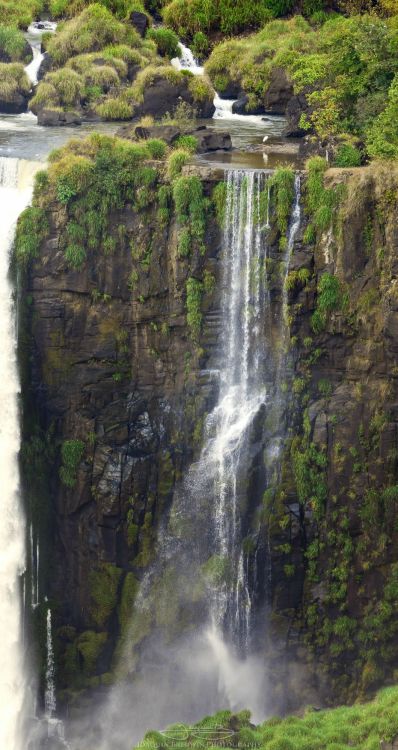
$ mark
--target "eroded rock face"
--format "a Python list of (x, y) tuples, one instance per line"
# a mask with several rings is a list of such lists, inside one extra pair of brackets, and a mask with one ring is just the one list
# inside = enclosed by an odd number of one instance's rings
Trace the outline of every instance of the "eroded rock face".
[[(129, 205), (112, 216), (110, 235), (122, 226), (116, 250), (111, 256), (93, 248), (82, 271), (73, 270), (67, 265), (62, 247), (66, 216), (63, 210), (53, 212), (51, 231), (31, 269), (27, 289), (32, 298), (30, 322), (31, 342), (26, 353), (32, 364), (29, 380), (32, 398), (26, 406), (27, 419), (38, 413), (34, 434), (48, 435), (54, 448), (43, 490), (44, 474), (34, 492), (33, 505), (47, 494), (47, 508), (52, 507), (52, 532), (45, 545), (52, 562), (48, 593), (58, 601), (55, 636), (60, 652), (57, 670), (60, 689), (98, 686), (116, 665), (113, 654), (133, 604), (131, 592), (153, 557), (157, 525), (168, 509), (176, 479), (181, 476), (195, 449), (194, 431), (213, 397), (213, 386), (201, 375), (214, 344), (201, 351), (193, 341), (186, 317), (186, 284), (189, 276), (202, 277), (204, 268), (216, 276), (221, 234), (213, 219), (208, 219), (205, 256), (196, 249), (187, 261), (177, 256), (177, 228), (172, 214), (168, 225), (161, 224), (155, 203), (140, 213)], [(82, 441), (82, 453), (71, 479), (71, 486), (62, 481), (62, 446), (69, 442)], [(207, 313), (218, 304), (216, 293), (203, 298), (203, 332), (207, 331)], [(28, 427), (25, 446), (33, 445), (34, 436)], [(213, 185), (204, 183), (204, 191), (209, 195)], [(26, 493), (32, 497), (32, 483)], [(42, 532), (46, 522), (41, 515)]]
[[(328, 170), (326, 182), (327, 188), (343, 189), (337, 232), (330, 228), (318, 234), (314, 247), (299, 246), (292, 257), (291, 274), (306, 268), (310, 282), (294, 285), (289, 294), (295, 352), (293, 439), (285, 455), (278, 494), (283, 504), (280, 527), (273, 517), (271, 533), (273, 554), (274, 613), (283, 616), (275, 619), (273, 630), (279, 646), (269, 660), (279, 660), (288, 644), (289, 658), (306, 676), (306, 691), (313, 684), (324, 702), (353, 700), (391, 679), (398, 660), (397, 636), (398, 615), (394, 601), (398, 572), (397, 535), (398, 501), (398, 466), (396, 460), (398, 441), (396, 359), (397, 355), (396, 284), (398, 240), (395, 217), (398, 180), (397, 171), (368, 169)], [(311, 318), (319, 303), (315, 283), (326, 274), (338, 281), (341, 297), (336, 309), (329, 313), (321, 331), (314, 331)], [(287, 693), (292, 696), (298, 685), (298, 668)], [(305, 641), (310, 650), (302, 649)]]
[(270, 84), (264, 95), (264, 109), (266, 113), (282, 115), (286, 113), (287, 107), (293, 96), (293, 87), (291, 82), (288, 78), (284, 68), (277, 68), (272, 69)]

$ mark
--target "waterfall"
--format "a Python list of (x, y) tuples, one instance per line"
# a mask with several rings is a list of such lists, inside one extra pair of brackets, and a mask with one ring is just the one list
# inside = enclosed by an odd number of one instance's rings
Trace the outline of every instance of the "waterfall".
[(214, 553), (233, 569), (221, 589), (214, 587), (211, 604), (211, 617), (216, 628), (228, 630), (243, 651), (247, 651), (250, 634), (250, 614), (252, 605), (247, 578), (247, 568), (241, 547), (242, 533), (242, 504), (245, 491), (240, 480), (245, 474), (249, 432), (260, 409), (266, 402), (265, 380), (261, 365), (264, 360), (267, 343), (262, 324), (267, 314), (266, 308), (269, 304), (266, 286), (261, 279), (267, 252), (266, 235), (261, 228), (260, 207), (260, 194), (268, 178), (264, 172), (231, 170), (226, 173), (227, 193), (225, 227), (223, 242), (223, 291), (222, 314), (224, 339), (218, 403), (207, 419), (205, 434), (205, 445), (199, 463), (199, 474), (206, 477), (207, 492), (213, 499)]
[(19, 392), (16, 347), (16, 329), (12, 287), (9, 277), (10, 254), (17, 218), (31, 198), (32, 172), (28, 164), (15, 159), (0, 158), (1, 234), (0, 239), (0, 336), (1, 340), (0, 371), (1, 394), (0, 403), (0, 456), (2, 489), (0, 507), (0, 602), (0, 747), (9, 750), (25, 750), (22, 734), (21, 720), (26, 694), (27, 681), (23, 655), (22, 635), (21, 578), (25, 564), (25, 524), (21, 505), (18, 460), (20, 440), (18, 396)]
[(55, 677), (54, 657), (52, 635), (52, 621), (51, 610), (49, 607), (47, 611), (46, 628), (46, 672), (45, 677), (46, 681), (45, 696), (45, 717), (51, 720), (56, 711)]
[[(284, 321), (285, 288), (290, 260), (300, 223), (300, 181), (297, 176), (285, 250), (270, 242), (274, 196), (271, 184), (272, 173), (262, 170), (225, 170), (226, 203), (220, 262), (219, 346), (206, 372), (212, 374), (211, 406), (203, 428), (203, 448), (174, 491), (170, 514), (164, 513), (159, 529), (155, 560), (145, 574), (134, 604), (129, 630), (125, 637), (119, 665), (124, 674), (134, 676), (130, 688), (123, 682), (112, 691), (106, 707), (97, 718), (102, 734), (102, 744), (92, 738), (102, 750), (124, 750), (150, 726), (162, 728), (172, 721), (190, 722), (222, 708), (251, 709), (254, 721), (264, 720), (271, 699), (264, 654), (264, 640), (271, 578), (267, 531), (258, 521), (263, 491), (277, 483), (281, 451), (286, 432), (286, 395), (280, 384), (286, 379), (289, 361), (284, 344), (287, 328)], [(76, 730), (77, 738), (91, 731), (87, 723)], [(139, 637), (144, 624), (144, 639)]]
[(44, 58), (44, 55), (41, 51), (41, 45), (31, 44), (32, 49), (33, 53), (33, 58), (31, 62), (25, 67), (25, 71), (30, 81), (33, 85), (37, 84), (38, 80), (38, 74), (40, 66)]
[(203, 67), (199, 65), (197, 60), (192, 53), (191, 49), (179, 42), (178, 45), (180, 52), (180, 56), (172, 59), (171, 64), (178, 70), (186, 70), (190, 71), (194, 75), (203, 75), (204, 71)]

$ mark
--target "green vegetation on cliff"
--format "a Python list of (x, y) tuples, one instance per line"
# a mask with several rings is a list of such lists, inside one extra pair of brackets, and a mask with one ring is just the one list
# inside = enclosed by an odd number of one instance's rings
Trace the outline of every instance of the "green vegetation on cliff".
[(145, 738), (145, 745), (156, 750), (166, 750), (178, 741), (178, 746), (183, 750), (192, 747), (200, 747), (204, 737), (214, 748), (223, 747), (245, 747), (262, 748), (266, 750), (347, 750), (352, 747), (358, 750), (379, 750), (384, 740), (386, 749), (392, 747), (391, 742), (398, 736), (398, 688), (394, 687), (381, 691), (372, 702), (330, 710), (316, 711), (308, 709), (302, 717), (294, 716), (283, 718), (274, 717), (265, 721), (261, 725), (255, 726), (250, 722), (250, 712), (244, 711), (234, 715), (229, 711), (221, 711), (211, 717), (207, 717), (191, 727), (181, 724), (172, 726), (164, 733), (148, 732)]

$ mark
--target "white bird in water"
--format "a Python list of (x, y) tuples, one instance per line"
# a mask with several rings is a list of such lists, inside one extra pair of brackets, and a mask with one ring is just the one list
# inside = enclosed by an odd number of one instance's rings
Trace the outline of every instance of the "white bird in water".
[(266, 134), (263, 138), (263, 141), (261, 142), (265, 143), (269, 138), (268, 134), (267, 136)]

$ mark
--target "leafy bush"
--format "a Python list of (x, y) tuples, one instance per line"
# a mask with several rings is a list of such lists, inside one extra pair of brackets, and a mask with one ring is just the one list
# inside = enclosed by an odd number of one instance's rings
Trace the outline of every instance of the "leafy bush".
[(30, 206), (23, 211), (18, 220), (15, 239), (15, 251), (17, 262), (22, 265), (24, 265), (37, 256), (39, 252), (41, 244), (49, 230), (49, 226), (46, 213), (43, 209), (37, 206)]
[(192, 153), (195, 153), (198, 144), (198, 140), (194, 135), (185, 134), (178, 137), (174, 144), (177, 149), (183, 149)]
[(328, 318), (331, 312), (342, 309), (346, 303), (346, 299), (342, 289), (340, 280), (332, 274), (325, 272), (320, 278), (318, 285), (318, 292), (316, 309), (312, 317), (311, 324), (315, 333), (319, 333), (325, 329)]
[[(67, 17), (71, 17), (81, 12), (87, 6), (91, 4), (91, 0), (49, 0), (49, 7), (50, 13), (52, 18)], [(145, 13), (144, 3), (139, 0), (98, 0), (98, 3), (102, 5), (116, 15), (120, 19), (127, 19), (133, 10), (138, 10)]]
[(361, 162), (361, 153), (358, 148), (352, 145), (348, 144), (341, 144), (338, 148), (334, 160), (334, 165), (337, 167), (356, 167), (360, 166)]
[(278, 167), (273, 174), (270, 180), (271, 195), (275, 203), (277, 224), (278, 229), (281, 235), (280, 244), (282, 248), (285, 246), (289, 220), (291, 213), (294, 196), (294, 173), (291, 168), (283, 167)]
[(196, 244), (202, 253), (204, 249), (203, 242), (206, 224), (207, 201), (203, 195), (203, 186), (201, 180), (196, 176), (182, 176), (175, 179), (173, 185), (173, 197), (177, 220), (180, 228), (179, 235), (178, 253), (180, 257), (186, 257), (191, 253), (192, 247)]
[(181, 53), (178, 45), (179, 41), (178, 35), (171, 29), (164, 28), (160, 27), (161, 28), (151, 28), (147, 33), (147, 37), (155, 42), (160, 55), (172, 58), (179, 57)]
[(388, 93), (388, 102), (384, 111), (380, 114), (369, 128), (367, 133), (368, 139), (368, 151), (371, 156), (383, 159), (394, 158), (398, 158), (398, 135), (396, 126), (398, 111), (398, 73), (392, 83)]
[(180, 174), (182, 169), (189, 161), (191, 157), (191, 152), (184, 148), (179, 148), (171, 152), (167, 160), (166, 172), (168, 180), (173, 180)]

